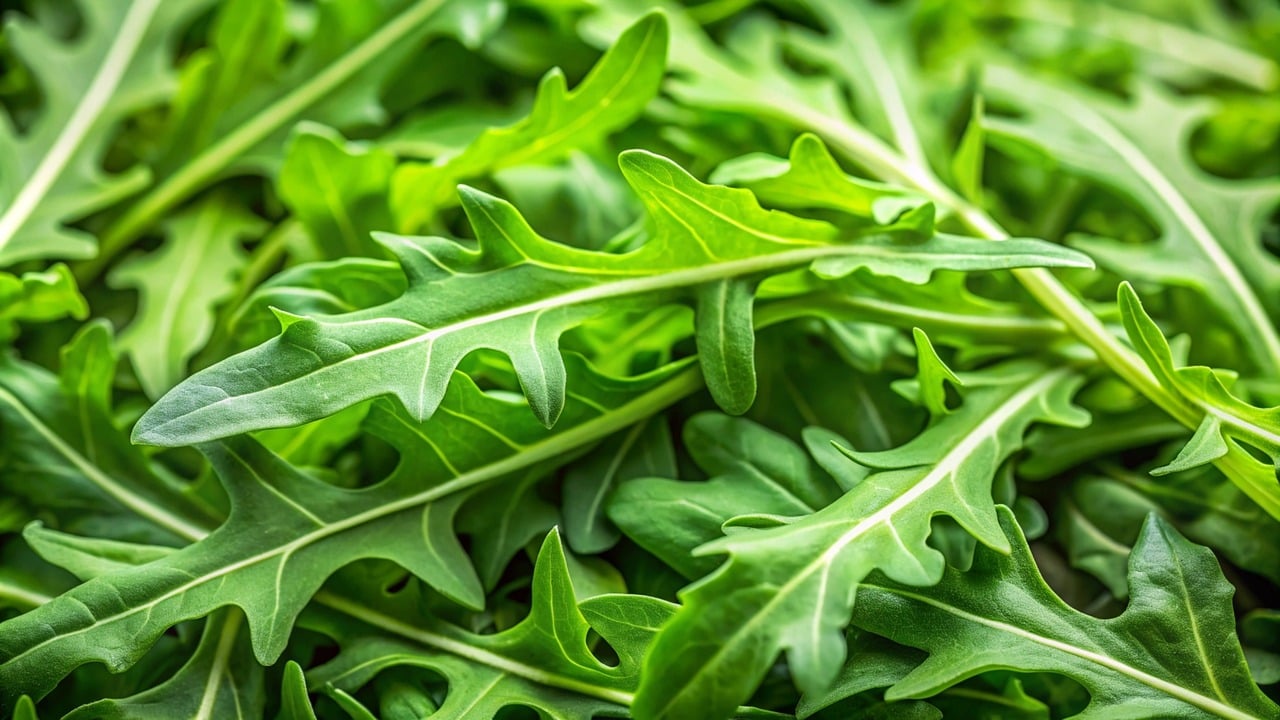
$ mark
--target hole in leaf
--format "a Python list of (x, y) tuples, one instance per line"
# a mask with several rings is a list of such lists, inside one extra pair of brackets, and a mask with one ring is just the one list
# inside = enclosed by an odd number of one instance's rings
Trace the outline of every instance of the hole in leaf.
[(620, 663), (620, 658), (610, 644), (593, 629), (588, 631), (586, 639), (587, 647), (596, 658), (598, 660), (605, 665), (611, 667), (617, 667)]
[(1261, 229), (1259, 240), (1264, 248), (1275, 257), (1280, 258), (1280, 206), (1276, 206), (1268, 216)]
[(540, 720), (541, 716), (539, 712), (530, 707), (523, 705), (508, 705), (499, 710), (494, 716), (494, 720)]

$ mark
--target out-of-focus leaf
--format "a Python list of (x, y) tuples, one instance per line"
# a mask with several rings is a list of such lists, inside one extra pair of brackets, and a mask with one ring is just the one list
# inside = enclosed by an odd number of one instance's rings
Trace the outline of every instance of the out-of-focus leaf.
[(89, 309), (68, 268), (59, 262), (43, 272), (29, 272), (16, 276), (6, 273), (0, 273), (0, 342), (10, 341), (16, 337), (19, 331), (18, 322), (45, 322), (67, 317), (83, 320), (87, 317)]
[(130, 2), (75, 2), (71, 8), (79, 17), (79, 32), (74, 43), (64, 41), (51, 13), (43, 13), (45, 22), (18, 13), (6, 15), (4, 36), (39, 88), (43, 105), (36, 119), (20, 133), (8, 111), (0, 122), (0, 157), (5, 157), (0, 192), (0, 268), (33, 258), (83, 259), (94, 255), (96, 244), (92, 235), (67, 226), (135, 192), (147, 182), (148, 172), (140, 164), (116, 175), (105, 171), (102, 163), (116, 129), (131, 114), (167, 98), (175, 85), (168, 50), (193, 16), (209, 5), (208, 0), (134, 0)]
[(278, 182), (280, 193), (284, 201), (303, 224), (319, 250), (322, 259), (338, 259), (344, 257), (385, 257), (385, 250), (373, 242), (371, 232), (395, 230), (386, 199), (396, 161), (391, 154), (377, 146), (371, 147), (345, 141), (340, 134), (323, 126), (305, 123), (298, 126), (290, 140)]
[(236, 276), (248, 261), (240, 242), (260, 235), (265, 229), (265, 222), (227, 197), (214, 195), (164, 221), (165, 242), (158, 251), (131, 256), (115, 268), (107, 278), (113, 288), (130, 288), (138, 291), (138, 314), (119, 337), (120, 348), (130, 358), (145, 393), (156, 399), (186, 376), (187, 363), (212, 335), (216, 307), (233, 293)]
[(401, 231), (412, 231), (422, 228), (438, 209), (454, 199), (454, 186), (462, 180), (518, 165), (545, 162), (562, 157), (573, 149), (586, 147), (631, 122), (654, 96), (665, 73), (668, 35), (666, 21), (661, 14), (651, 14), (640, 20), (621, 35), (577, 88), (569, 92), (563, 73), (555, 69), (543, 77), (533, 106), (527, 117), (510, 126), (486, 130), (459, 152), (441, 157), (429, 165), (407, 164), (396, 170), (391, 200)]

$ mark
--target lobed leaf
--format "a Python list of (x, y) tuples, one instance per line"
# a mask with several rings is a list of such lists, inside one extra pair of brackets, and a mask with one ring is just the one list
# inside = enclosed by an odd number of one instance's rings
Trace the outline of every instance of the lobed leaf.
[[(636, 251), (620, 255), (565, 247), (538, 236), (510, 204), (470, 188), (462, 189), (463, 205), (480, 242), (478, 251), (442, 238), (379, 237), (400, 259), (409, 283), (405, 295), (383, 306), (324, 319), (284, 318), (281, 336), (194, 375), (148, 410), (134, 429), (136, 442), (179, 446), (257, 429), (300, 424), (377, 395), (393, 394), (417, 420), (430, 417), (439, 403), (455, 366), (478, 347), (499, 350), (510, 357), (533, 412), (546, 425), (554, 424), (563, 406), (566, 381), (557, 341), (565, 330), (610, 310), (632, 310), (698, 297), (710, 298), (698, 314), (719, 319), (699, 333), (699, 350), (715, 363), (707, 376), (711, 392), (725, 407), (739, 411), (750, 405), (754, 386), (740, 377), (751, 356), (746, 287), (760, 277), (812, 265), (822, 277), (841, 277), (861, 268), (923, 282), (935, 269), (989, 269), (1027, 265), (1079, 265), (1081, 256), (1037, 241), (1010, 241), (997, 248), (981, 241), (945, 235), (903, 243), (891, 233), (845, 237), (831, 224), (761, 209), (747, 191), (701, 184), (670, 161), (640, 150), (621, 156), (622, 171), (649, 211), (652, 240)], [(716, 303), (707, 289), (739, 282), (732, 304)]]
[(928, 586), (941, 579), (945, 563), (942, 554), (926, 545), (934, 515), (948, 514), (980, 542), (1004, 553), (1009, 548), (996, 523), (990, 484), (999, 465), (1020, 443), (1026, 428), (1037, 419), (1076, 426), (1087, 422), (1087, 414), (1069, 402), (1080, 380), (1069, 372), (1028, 368), (1020, 376), (1010, 369), (997, 384), (971, 390), (962, 406), (898, 449), (874, 453), (850, 453), (860, 464), (882, 470), (855, 482), (847, 493), (818, 512), (791, 517), (754, 513), (729, 522), (733, 532), (699, 549), (698, 554), (725, 553), (729, 559), (715, 572), (681, 592), (682, 610), (663, 628), (651, 652), (634, 710), (643, 717), (686, 717), (698, 708), (712, 716), (724, 716), (750, 695), (779, 652), (786, 651), (793, 678), (803, 692), (819, 692), (831, 683), (844, 660), (845, 646), (841, 631), (852, 613), (856, 584), (877, 568), (906, 584)]
[(392, 559), (460, 603), (477, 608), (484, 602), (480, 583), (453, 531), (453, 517), (471, 489), (553, 459), (626, 426), (696, 388), (696, 376), (677, 367), (629, 382), (593, 376), (575, 355), (569, 365), (582, 382), (567, 405), (565, 421), (554, 433), (541, 427), (529, 414), (513, 413), (513, 403), (490, 398), (462, 375), (452, 384), (439, 417), (424, 427), (384, 405), (383, 423), (400, 423), (400, 430), (386, 437), (401, 448), (402, 462), (391, 476), (372, 488), (351, 490), (327, 485), (292, 468), (246, 436), (203, 447), (232, 502), (227, 521), (200, 541), (144, 565), (99, 576), (29, 613), (0, 624), (0, 700), (7, 707), (22, 693), (43, 695), (76, 666), (96, 660), (117, 671), (134, 663), (164, 630), (184, 620), (202, 617), (225, 605), (237, 605), (244, 611), (258, 662), (270, 665), (284, 648), (296, 617), (330, 573), (357, 559), (373, 557)]
[(454, 188), (459, 181), (519, 165), (542, 163), (559, 159), (575, 148), (588, 148), (615, 131), (632, 123), (656, 94), (665, 73), (668, 36), (666, 19), (661, 13), (649, 13), (621, 34), (573, 92), (567, 90), (564, 74), (557, 68), (543, 76), (528, 115), (510, 126), (486, 129), (459, 151), (440, 156), (431, 164), (408, 163), (396, 169), (391, 188), (391, 200), (401, 231), (419, 230), (433, 217), (434, 213), (454, 200)]
[(92, 236), (68, 225), (139, 190), (148, 180), (148, 172), (139, 165), (118, 174), (109, 174), (102, 165), (114, 132), (129, 115), (164, 98), (174, 83), (168, 55), (172, 45), (194, 16), (211, 4), (206, 0), (133, 0), (129, 2), (75, 2), (72, 9), (79, 15), (80, 29), (75, 43), (61, 42), (56, 20), (39, 21), (23, 14), (7, 14), (3, 34), (40, 89), (43, 102), (37, 118), (21, 132), (7, 108), (0, 122), (0, 155), (6, 158), (0, 189), (0, 268), (25, 260), (44, 258), (82, 259), (93, 255), (97, 244)]
[(1249, 674), (1236, 634), (1230, 586), (1223, 578), (1211, 551), (1188, 541), (1155, 515), (1148, 518), (1130, 561), (1129, 577), (1132, 599), (1121, 616), (1103, 621), (1070, 608), (1046, 585), (1010, 511), (1001, 508), (1000, 522), (1013, 554), (1003, 555), (981, 547), (970, 571), (947, 570), (939, 584), (923, 590), (877, 576), (861, 584), (854, 622), (870, 631), (930, 653), (927, 660), (887, 691), (888, 699), (928, 697), (976, 673), (995, 668), (1062, 673), (1080, 682), (1091, 692), (1092, 702), (1078, 717), (1269, 718), (1280, 716), (1280, 709), (1260, 692)]

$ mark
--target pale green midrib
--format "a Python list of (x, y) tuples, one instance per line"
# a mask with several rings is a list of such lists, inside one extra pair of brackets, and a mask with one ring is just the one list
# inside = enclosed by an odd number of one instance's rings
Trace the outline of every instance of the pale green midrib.
[(0, 252), (6, 247), (38, 207), (55, 183), (111, 100), (141, 44), (154, 14), (159, 5), (159, 0), (135, 0), (131, 5), (85, 94), (30, 177), (0, 217)]
[(1121, 556), (1128, 557), (1131, 551), (1131, 547), (1115, 540), (1104, 532), (1081, 511), (1077, 503), (1069, 499), (1063, 499), (1064, 506), (1068, 513), (1076, 517), (1078, 525), (1092, 538), (1111, 552)]
[(207, 678), (199, 708), (194, 720), (212, 720), (218, 694), (218, 687), (224, 675), (229, 673), (229, 658), (238, 635), (242, 616), (236, 612), (228, 612), (224, 619), (211, 669)]
[(1221, 423), (1238, 431), (1244, 435), (1262, 439), (1274, 446), (1280, 446), (1280, 435), (1262, 426), (1247, 421), (1208, 402), (1193, 398), (1192, 402), (1206, 413), (1218, 419)]
[(517, 317), (626, 296), (699, 285), (716, 280), (799, 266), (825, 257), (858, 256), (873, 258), (902, 257), (901, 253), (883, 247), (859, 245), (832, 245), (804, 248), (653, 275), (594, 285), (518, 306), (504, 309), (440, 327), (366, 352), (354, 354), (338, 361), (289, 379), (286, 383), (238, 395), (231, 395), (147, 428), (146, 435), (155, 437), (174, 423), (190, 424), (196, 416), (213, 413), (224, 404), (240, 402), (247, 398), (276, 391), (287, 384), (301, 382), (317, 374), (334, 372), (346, 366), (385, 354), (417, 346), (433, 347), (438, 339), (451, 334)]
[(885, 114), (898, 145), (909, 161), (920, 166), (926, 166), (928, 162), (893, 73), (888, 58), (868, 23), (862, 17), (850, 22), (841, 17), (836, 19), (855, 41), (853, 51), (858, 53), (869, 67), (868, 77), (884, 102)]
[(140, 200), (103, 234), (100, 256), (85, 266), (80, 279), (85, 280), (99, 272), (111, 257), (125, 247), (153, 222), (154, 218), (180, 202), (227, 166), (237, 157), (352, 77), (390, 48), (394, 47), (430, 18), (445, 0), (420, 0), (305, 82), (206, 149)]
[[(892, 528), (893, 516), (936, 487), (958, 469), (974, 450), (997, 435), (1007, 421), (1016, 418), (1024, 408), (1040, 399), (1041, 393), (1068, 375), (1070, 370), (1061, 369), (1039, 376), (1015, 392), (949, 449), (930, 469), (926, 475), (883, 507), (857, 522), (830, 544), (826, 550), (802, 568), (775, 592), (771, 598), (730, 636), (723, 641), (719, 649), (694, 672), (683, 679), (680, 689), (671, 695), (655, 715), (664, 716), (670, 708), (696, 688), (697, 679), (714, 669), (720, 658), (746, 639), (750, 639), (756, 627), (766, 620), (774, 608), (787, 599), (788, 595), (816, 573), (828, 568), (844, 548), (883, 523)], [(823, 599), (811, 603), (817, 614), (821, 612)], [(823, 572), (824, 592), (827, 573)]]
[[(1210, 684), (1219, 699), (1226, 703), (1227, 698), (1219, 682), (1214, 668), (1214, 664), (1207, 655), (1204, 640), (1196, 610), (1192, 605), (1190, 594), (1184, 591), (1179, 594), (1196, 647), (1197, 652)], [(1171, 563), (1178, 576), (1180, 586), (1185, 589), (1189, 589), (1181, 558), (1177, 553), (1172, 553)]]
[[(199, 284), (193, 282), (205, 257), (206, 243), (217, 242), (216, 232), (209, 226), (215, 226), (223, 216), (219, 205), (209, 201), (201, 209), (192, 233), (182, 240), (179, 265), (163, 289), (170, 297), (160, 298), (145, 297), (142, 285), (138, 290), (150, 307), (160, 302), (161, 310), (157, 323), (160, 342), (156, 343), (170, 351), (161, 353), (147, 352), (131, 352), (132, 362), (140, 367), (140, 380), (151, 399), (157, 397), (179, 380), (185, 363), (185, 358), (175, 358), (174, 350), (186, 351), (185, 347), (175, 341), (180, 329), (177, 319), (179, 309), (189, 297), (190, 287)], [(121, 343), (129, 346), (142, 328), (143, 315), (133, 321), (121, 336)], [(153, 386), (148, 369), (157, 367), (152, 360), (157, 354), (166, 359), (160, 365), (162, 377), (160, 386)]]
[(102, 618), (97, 618), (94, 623), (72, 631), (54, 635), (7, 659), (4, 664), (13, 663), (46, 645), (143, 612), (149, 612), (164, 602), (245, 568), (280, 557), (286, 557), (315, 542), (387, 516), (422, 505), (517, 471), (531, 464), (556, 457), (583, 444), (615, 432), (657, 412), (702, 386), (699, 368), (691, 367), (670, 378), (654, 389), (617, 408), (610, 414), (587, 421), (563, 433), (526, 446), (526, 450), (468, 472), (454, 479), (421, 492), (342, 519), (311, 532), (283, 545), (236, 562), (189, 581), (145, 603)]
[[(1256, 359), (1265, 364), (1264, 372), (1280, 376), (1280, 337), (1253, 289), (1230, 255), (1219, 243), (1204, 221), (1186, 199), (1147, 155), (1108, 120), (1083, 103), (1076, 103), (1076, 112), (1071, 114), (1076, 120), (1111, 147), (1126, 165), (1133, 170), (1135, 178), (1147, 186), (1178, 220), (1222, 279), (1222, 287), (1235, 302), (1237, 309), (1244, 314), (1261, 339), (1266, 352)], [(1253, 349), (1253, 343), (1246, 342), (1246, 349)], [(1054, 108), (1054, 112), (1060, 112), (1062, 108)]]
[(907, 327), (920, 323), (925, 323), (985, 334), (996, 332), (1009, 333), (1034, 333), (1060, 336), (1068, 333), (1066, 326), (1054, 318), (1032, 318), (1020, 316), (982, 315), (966, 315), (912, 306), (868, 296), (822, 294), (782, 299), (767, 304), (763, 307), (786, 308), (789, 317), (811, 316), (829, 309), (837, 312), (845, 310), (868, 311), (882, 318), (895, 320), (900, 326)]
[[(479, 664), (494, 668), (539, 684), (557, 688), (627, 706), (634, 702), (634, 694), (605, 687), (546, 671), (440, 634), (412, 626), (328, 591), (320, 591), (314, 596), (314, 601), (342, 612), (370, 625), (430, 647), (436, 648)], [(343, 674), (350, 674), (358, 670), (358, 666)]]
[(933, 607), (966, 621), (1016, 636), (1036, 644), (1060, 651), (1128, 677), (1157, 691), (1217, 716), (1234, 720), (1258, 720), (1262, 719), (1186, 689), (1181, 686), (1154, 676), (1113, 658), (1060, 641), (999, 621), (981, 617), (940, 601), (903, 589), (862, 582), (859, 588), (875, 590), (904, 597)]
[(53, 598), (38, 592), (26, 589), (0, 579), (0, 598), (7, 598), (22, 603), (31, 607), (38, 607), (52, 600)]
[(207, 531), (157, 505), (148, 499), (131, 492), (90, 462), (49, 428), (27, 408), (23, 402), (4, 387), (0, 387), (0, 401), (7, 404), (46, 442), (59, 454), (69, 461), (83, 476), (109, 496), (131, 511), (184, 539), (197, 540), (205, 536)]

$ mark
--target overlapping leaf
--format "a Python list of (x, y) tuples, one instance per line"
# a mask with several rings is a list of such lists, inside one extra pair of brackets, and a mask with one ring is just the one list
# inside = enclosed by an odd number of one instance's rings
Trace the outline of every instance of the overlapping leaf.
[(1280, 263), (1257, 240), (1266, 216), (1280, 200), (1280, 181), (1229, 182), (1206, 175), (1189, 156), (1190, 135), (1209, 110), (1203, 102), (1180, 101), (1148, 83), (1136, 86), (1132, 102), (1118, 103), (1080, 89), (1065, 89), (1008, 69), (991, 68), (984, 77), (992, 95), (1020, 110), (1017, 118), (991, 118), (986, 122), (991, 132), (1046, 149), (1061, 166), (1124, 193), (1149, 212), (1160, 226), (1161, 236), (1151, 244), (1122, 244), (1102, 239), (1082, 239), (1075, 242), (1104, 265), (1127, 278), (1196, 288), (1234, 329), (1244, 351), (1258, 371), (1273, 374), (1280, 370), (1280, 338), (1272, 322), (1280, 307)]
[(87, 325), (63, 351), (60, 377), (11, 356), (0, 359), (0, 482), (7, 492), (59, 513), (64, 529), (72, 532), (171, 545), (197, 537), (211, 517), (206, 507), (177, 493), (138, 448), (129, 443), (126, 434), (114, 424), (109, 392), (117, 361), (108, 328), (101, 322)]
[(337, 259), (345, 257), (383, 257), (386, 252), (371, 239), (371, 231), (386, 231), (394, 229), (387, 197), (395, 162), (391, 153), (379, 147), (346, 142), (339, 133), (320, 125), (305, 123), (300, 125), (289, 141), (278, 182), (279, 191), (284, 201), (306, 228), (322, 259)]
[[(296, 121), (305, 119), (342, 129), (384, 122), (385, 113), (378, 94), (400, 67), (432, 36), (458, 36), (473, 44), (481, 42), (501, 18), (505, 7), (497, 0), (464, 3), (457, 0), (388, 0), (384, 2), (341, 1), (321, 4), (305, 38), (289, 37), (285, 3), (278, 0), (249, 0), (224, 4), (211, 28), (211, 43), (186, 68), (167, 138), (168, 151), (157, 160), (157, 183), (104, 232), (103, 243), (109, 254), (122, 249), (168, 211), (210, 183), (229, 173), (272, 172), (279, 166), (279, 142)], [(91, 266), (97, 271), (105, 259)]]
[(722, 716), (748, 696), (780, 652), (786, 651), (792, 674), (802, 691), (820, 691), (833, 680), (845, 657), (843, 630), (853, 609), (855, 585), (876, 568), (907, 584), (926, 586), (939, 581), (945, 564), (942, 554), (926, 545), (934, 515), (947, 514), (982, 543), (1002, 552), (1009, 548), (997, 524), (991, 496), (991, 481), (1000, 463), (1018, 446), (1027, 427), (1036, 420), (1078, 425), (1087, 422), (1087, 414), (1069, 402), (1080, 380), (1068, 371), (1047, 371), (1035, 365), (1021, 369), (1008, 368), (996, 384), (971, 390), (959, 408), (896, 450), (853, 454), (860, 464), (881, 470), (867, 478), (850, 478), (851, 491), (816, 513), (790, 517), (756, 514), (738, 518), (731, 534), (699, 549), (699, 553), (726, 553), (729, 559), (714, 573), (681, 593), (682, 609), (661, 632), (648, 661), (635, 710), (645, 717), (684, 717), (698, 711)]
[(136, 289), (139, 295), (138, 314), (120, 336), (121, 349), (128, 354), (144, 391), (155, 399), (186, 376), (186, 364), (213, 333), (214, 311), (233, 291), (235, 278), (248, 260), (239, 243), (262, 233), (266, 223), (225, 196), (212, 196), (189, 209), (174, 215), (165, 222), (166, 243), (156, 252), (126, 258), (107, 278), (112, 287)]
[(1154, 515), (1145, 524), (1129, 564), (1130, 604), (1121, 616), (1103, 621), (1070, 608), (1046, 585), (1010, 511), (1001, 508), (999, 521), (1013, 553), (1005, 556), (982, 547), (967, 573), (948, 568), (938, 586), (921, 589), (876, 576), (861, 584), (854, 622), (868, 630), (930, 653), (927, 660), (887, 691), (888, 699), (928, 697), (976, 673), (997, 668), (1062, 673), (1080, 682), (1091, 692), (1093, 702), (1077, 717), (1280, 718), (1280, 708), (1259, 691), (1249, 674), (1236, 634), (1231, 599), (1233, 588), (1224, 580), (1211, 550), (1192, 544)]
[(245, 436), (203, 447), (231, 498), (231, 512), (225, 524), (198, 542), (147, 564), (100, 576), (29, 613), (0, 625), (0, 698), (7, 707), (24, 691), (41, 696), (76, 666), (96, 660), (118, 670), (132, 665), (169, 626), (233, 603), (245, 611), (257, 659), (269, 665), (283, 649), (297, 615), (331, 572), (358, 558), (377, 557), (392, 559), (464, 605), (479, 606), (484, 598), (476, 575), (452, 528), (452, 518), (468, 490), (538, 463), (551, 460), (633, 423), (698, 387), (696, 373), (677, 367), (629, 382), (594, 376), (579, 358), (570, 365), (580, 382), (567, 407), (565, 420), (555, 432), (544, 429), (529, 414), (513, 412), (520, 404), (488, 397), (463, 375), (451, 384), (440, 414), (430, 425), (418, 425), (400, 411), (384, 406), (387, 423), (400, 422), (401, 430), (386, 436), (402, 448), (402, 465), (387, 481), (362, 491), (333, 487), (300, 473)]
[(17, 121), (6, 111), (0, 122), (0, 156), (6, 158), (0, 186), (0, 268), (25, 259), (57, 257), (75, 259), (93, 256), (96, 244), (90, 235), (66, 226), (138, 190), (148, 177), (141, 167), (113, 176), (101, 166), (113, 133), (128, 115), (165, 99), (174, 84), (169, 56), (173, 44), (192, 17), (210, 4), (207, 0), (134, 0), (130, 2), (74, 2), (80, 25), (76, 43), (62, 43), (57, 21), (49, 18), (47, 27), (24, 15), (8, 15), (3, 35), (39, 85), (43, 102), (38, 118), (20, 134), (15, 126)]
[(399, 258), (410, 283), (405, 296), (383, 306), (330, 318), (282, 317), (282, 336), (192, 376), (148, 411), (135, 429), (136, 441), (169, 446), (202, 441), (249, 430), (296, 424), (321, 417), (361, 400), (384, 394), (393, 394), (416, 419), (432, 415), (459, 360), (476, 348), (498, 349), (510, 356), (533, 411), (545, 425), (554, 423), (564, 403), (565, 374), (557, 343), (564, 330), (611, 309), (632, 309), (683, 300), (696, 304), (699, 358), (713, 396), (727, 410), (742, 413), (751, 403), (755, 390), (750, 323), (753, 287), (762, 276), (812, 265), (823, 276), (840, 277), (862, 268), (923, 283), (935, 269), (986, 269), (1030, 265), (1080, 265), (1085, 259), (1055, 246), (1031, 240), (1012, 240), (999, 246), (953, 235), (917, 239), (918, 225), (908, 223), (906, 240), (868, 230), (849, 237), (828, 223), (762, 210), (747, 191), (701, 184), (670, 161), (642, 151), (629, 151), (621, 157), (623, 172), (650, 212), (651, 240), (637, 251), (620, 255), (569, 248), (539, 237), (509, 203), (464, 187), (463, 204), (481, 245), (477, 252), (449, 239), (380, 236)]
[(1205, 366), (1175, 367), (1168, 341), (1147, 314), (1132, 287), (1126, 282), (1120, 286), (1119, 297), (1123, 323), (1132, 343), (1159, 382), (1190, 402), (1203, 414), (1203, 420), (1182, 452), (1168, 465), (1153, 472), (1162, 474), (1199, 466), (1226, 456), (1235, 442), (1243, 442), (1271, 458), (1271, 464), (1263, 464), (1247, 455), (1240, 460), (1239, 475), (1249, 481), (1240, 487), (1256, 502), (1274, 515), (1280, 512), (1280, 489), (1274, 467), (1280, 460), (1280, 407), (1258, 408), (1235, 396), (1228, 388), (1221, 373)]
[[(495, 717), (505, 707), (522, 706), (536, 709), (542, 717), (564, 720), (621, 714), (633, 698), (644, 654), (655, 633), (676, 609), (672, 604), (639, 595), (602, 595), (578, 602), (558, 533), (552, 532), (543, 543), (532, 575), (532, 605), (529, 615), (520, 623), (498, 634), (480, 635), (419, 613), (405, 598), (353, 599), (326, 592), (322, 604), (345, 611), (348, 615), (335, 617), (318, 614), (307, 621), (308, 625), (335, 634), (342, 648), (337, 658), (309, 672), (311, 685), (353, 693), (389, 668), (422, 668), (438, 672), (449, 684), (444, 703), (436, 710), (444, 716)], [(588, 645), (588, 631), (593, 629), (620, 659), (614, 666), (603, 664)], [(352, 626), (348, 618), (355, 617), (368, 626)]]
[(624, 31), (576, 89), (567, 91), (564, 74), (556, 68), (543, 77), (529, 115), (513, 125), (485, 130), (461, 151), (437, 158), (432, 165), (408, 163), (396, 170), (391, 197), (401, 232), (421, 229), (437, 209), (454, 200), (454, 185), (463, 180), (518, 165), (551, 161), (563, 157), (576, 148), (588, 148), (613, 132), (631, 123), (656, 94), (666, 70), (667, 22), (661, 14), (649, 14)]

